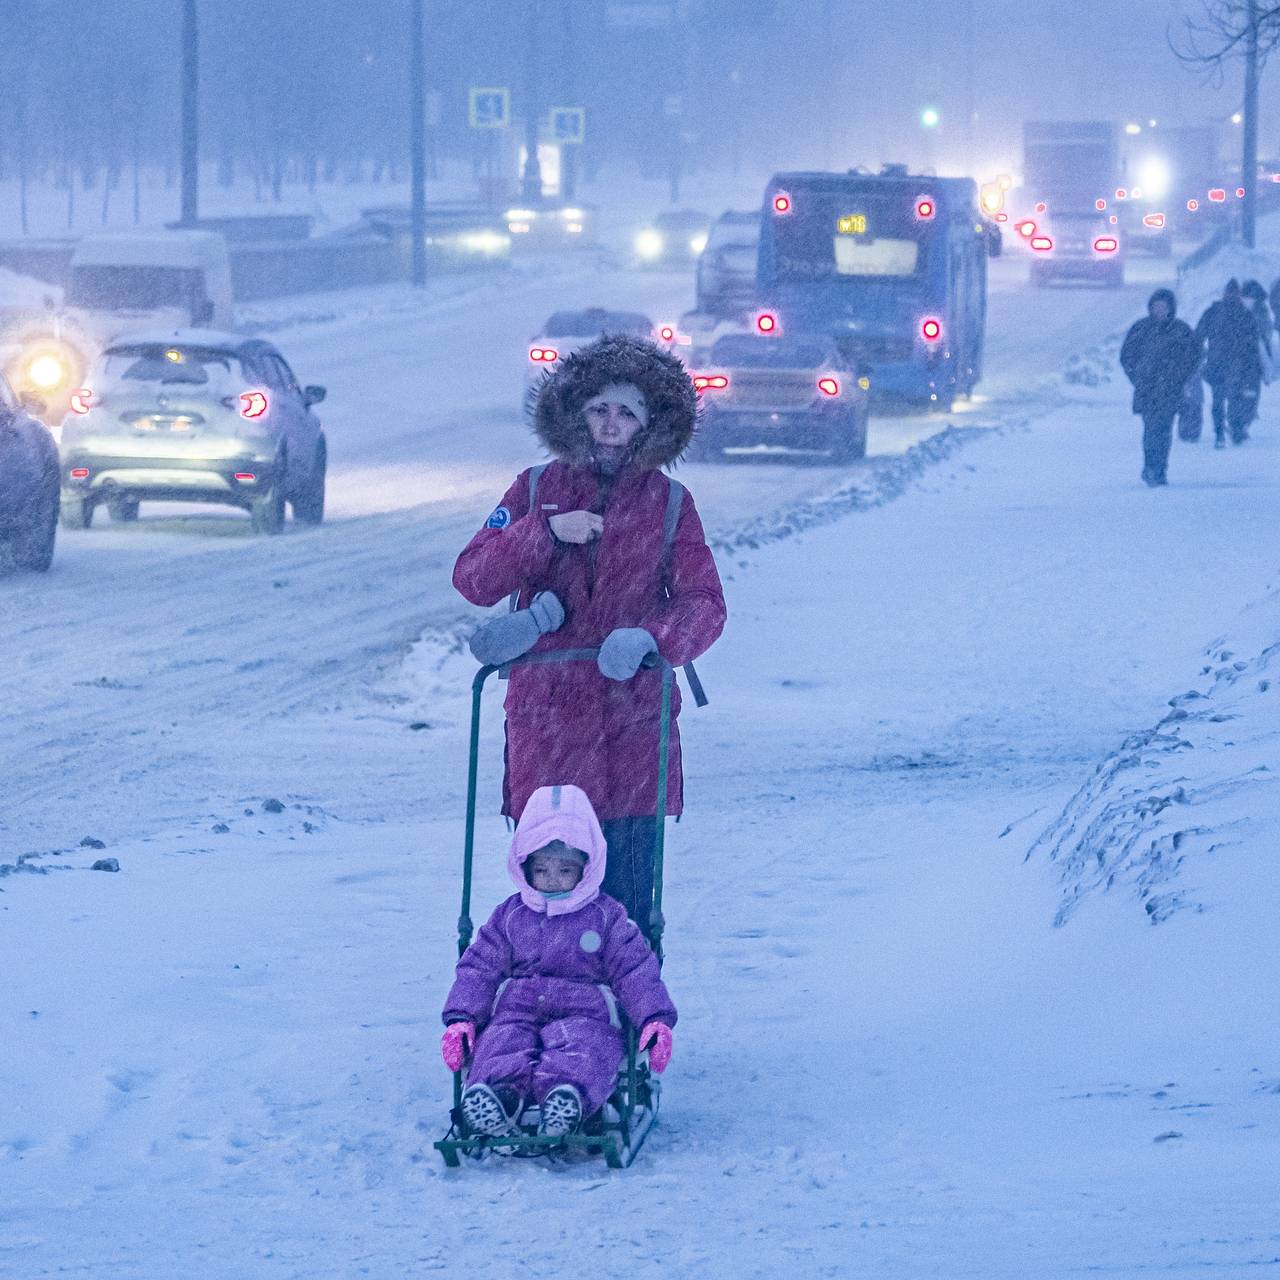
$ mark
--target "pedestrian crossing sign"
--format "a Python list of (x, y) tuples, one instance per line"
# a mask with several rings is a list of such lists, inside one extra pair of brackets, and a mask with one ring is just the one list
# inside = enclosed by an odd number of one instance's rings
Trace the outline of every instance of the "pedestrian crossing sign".
[(564, 145), (581, 145), (585, 139), (585, 109), (578, 107), (551, 107), (549, 113), (550, 141)]
[(469, 92), (469, 123), (472, 128), (507, 128), (510, 123), (510, 90), (502, 87), (470, 87)]

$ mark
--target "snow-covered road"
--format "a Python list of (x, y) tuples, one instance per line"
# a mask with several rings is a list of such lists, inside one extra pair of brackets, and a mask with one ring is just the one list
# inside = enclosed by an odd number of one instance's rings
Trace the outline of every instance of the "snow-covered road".
[[(469, 662), (447, 639), (466, 614), (449, 595), (446, 573), (461, 536), (527, 452), (508, 388), (480, 398), (424, 385), (423, 431), (388, 429), (384, 452), (354, 396), (404, 398), (406, 354), (451, 326), (461, 359), (494, 376), (493, 344), (530, 327), (483, 294), (433, 310), (297, 326), (287, 348), (306, 378), (331, 381), (337, 474), (354, 479), (347, 516), (319, 531), (257, 543), (235, 521), (155, 522), (70, 540), (47, 583), (1, 581), (6, 802), (0, 834), (16, 853), (61, 847), (0, 881), (7, 1111), (0, 1120), (0, 1276), (389, 1278), (431, 1271), (548, 1276), (576, 1272), (643, 1277), (1131, 1277), (1162, 1270), (1241, 1278), (1277, 1264), (1276, 932), (1247, 892), (1154, 929), (1129, 899), (1102, 897), (1053, 930), (1059, 885), (1030, 847), (1095, 763), (1131, 731), (1154, 722), (1200, 670), (1202, 649), (1275, 579), (1280, 435), (1271, 409), (1247, 451), (1177, 447), (1167, 492), (1140, 487), (1137, 433), (1123, 390), (1043, 384), (1070, 354), (1136, 313), (1147, 282), (1120, 293), (1023, 289), (1011, 266), (993, 292), (992, 395), (972, 416), (1003, 428), (929, 454), (900, 498), (722, 555), (731, 625), (702, 666), (713, 706), (684, 716), (691, 810), (669, 840), (669, 980), (682, 1012), (660, 1126), (630, 1173), (491, 1164), (447, 1176), (430, 1149), (448, 1105), (435, 1016), (452, 964)], [(687, 472), (718, 534), (841, 485), (839, 474), (744, 467)], [(429, 506), (377, 498), (404, 456), (425, 473), (455, 450)], [(503, 895), (501, 823), (483, 818), (478, 910)], [(495, 796), (500, 721), (489, 710), (482, 794)], [(105, 838), (119, 875), (82, 871), (100, 851), (69, 847), (84, 834)], [(456, 451), (458, 419), (470, 403), (474, 453)], [(385, 354), (386, 390), (359, 374)]]

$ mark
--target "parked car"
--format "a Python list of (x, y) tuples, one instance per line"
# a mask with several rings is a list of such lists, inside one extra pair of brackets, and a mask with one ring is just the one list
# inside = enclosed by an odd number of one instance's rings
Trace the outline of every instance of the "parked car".
[(702, 403), (701, 421), (690, 452), (693, 458), (706, 460), (722, 457), (726, 451), (789, 454), (820, 454), (839, 462), (865, 456), (870, 384), (826, 335), (762, 336), (755, 334), (732, 334), (719, 338), (711, 350), (709, 364), (692, 375)]
[(633, 241), (633, 251), (639, 266), (677, 268), (693, 264), (707, 245), (712, 221), (706, 213), (690, 210), (672, 210), (658, 214), (651, 222), (636, 232)]
[(645, 314), (592, 307), (579, 310), (568, 310), (555, 312), (530, 340), (527, 354), (525, 378), (526, 393), (536, 386), (545, 374), (553, 371), (557, 363), (571, 353), (606, 334), (626, 334), (648, 338), (656, 337), (653, 321)]
[(756, 274), (761, 214), (757, 211), (727, 211), (716, 220), (709, 231), (706, 246), (696, 262), (696, 310), (718, 316), (735, 316), (752, 308), (756, 293)]
[(136, 521), (141, 502), (157, 500), (228, 504), (249, 511), (257, 533), (280, 533), (288, 501), (298, 522), (317, 526), (324, 516), (327, 447), (323, 428), (311, 409), (326, 397), (322, 385), (301, 388), (279, 350), (264, 340), (213, 331), (173, 330), (128, 335), (107, 346), (84, 386), (73, 393), (61, 440), (61, 517), (64, 528), (87, 529), (98, 506), (105, 505), (114, 521)]
[(20, 570), (41, 572), (49, 570), (53, 558), (58, 516), (58, 452), (49, 428), (35, 417), (17, 397), (6, 379), (0, 374), (0, 565), (7, 561)]

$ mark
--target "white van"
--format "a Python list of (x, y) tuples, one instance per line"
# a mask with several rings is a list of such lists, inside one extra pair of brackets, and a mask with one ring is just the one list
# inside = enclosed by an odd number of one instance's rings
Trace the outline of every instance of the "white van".
[(85, 235), (73, 253), (63, 305), (106, 341), (136, 327), (232, 329), (234, 321), (230, 265), (225, 239), (218, 231), (174, 230), (149, 233)]

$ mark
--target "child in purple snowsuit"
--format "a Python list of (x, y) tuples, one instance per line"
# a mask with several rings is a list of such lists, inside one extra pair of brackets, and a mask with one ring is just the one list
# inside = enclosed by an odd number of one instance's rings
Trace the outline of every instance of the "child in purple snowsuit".
[(561, 1137), (602, 1107), (612, 1090), (625, 1049), (617, 1007), (641, 1030), (640, 1047), (650, 1049), (650, 1065), (659, 1072), (668, 1064), (676, 1012), (660, 975), (658, 960), (620, 902), (599, 891), (605, 873), (606, 843), (587, 794), (574, 785), (537, 788), (525, 806), (511, 846), (507, 867), (519, 891), (499, 906), (458, 962), (455, 982), (445, 1002), (442, 1053), (450, 1070), (460, 1070), (469, 1047), (474, 1046), (462, 1101), (463, 1116), (472, 1131), (501, 1137), (515, 1132), (525, 1106), (537, 1102), (541, 1113), (539, 1131)]

